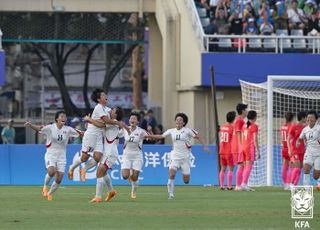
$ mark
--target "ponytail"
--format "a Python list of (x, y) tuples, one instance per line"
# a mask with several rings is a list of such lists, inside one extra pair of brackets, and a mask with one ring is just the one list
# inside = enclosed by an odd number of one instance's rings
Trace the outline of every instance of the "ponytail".
[(250, 120), (248, 120), (246, 124), (247, 126), (248, 129), (251, 124)]

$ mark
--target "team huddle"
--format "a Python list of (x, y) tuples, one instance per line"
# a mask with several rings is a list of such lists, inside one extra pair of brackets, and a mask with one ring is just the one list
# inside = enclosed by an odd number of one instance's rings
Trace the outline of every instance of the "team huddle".
[[(42, 193), (49, 201), (53, 200), (53, 194), (60, 186), (66, 167), (66, 148), (70, 137), (77, 137), (82, 134), (83, 138), (80, 158), (74, 160), (68, 171), (68, 177), (72, 181), (74, 170), (86, 161), (85, 167), (80, 170), (81, 181), (85, 183), (87, 170), (97, 165), (96, 180), (96, 193), (94, 198), (89, 202), (94, 203), (101, 203), (104, 186), (108, 193), (105, 199), (108, 203), (118, 192), (113, 188), (111, 179), (108, 173), (118, 159), (119, 154), (118, 151), (119, 138), (124, 138), (123, 154), (121, 164), (121, 171), (122, 177), (132, 184), (131, 198), (136, 199), (137, 195), (138, 181), (139, 175), (142, 170), (143, 165), (142, 144), (144, 139), (160, 139), (170, 136), (172, 140), (172, 149), (170, 156), (168, 187), (169, 200), (174, 198), (174, 182), (177, 170), (181, 170), (183, 176), (183, 180), (186, 184), (190, 181), (191, 155), (191, 139), (193, 138), (199, 141), (203, 145), (205, 152), (210, 153), (210, 150), (200, 137), (198, 132), (192, 129), (186, 127), (189, 118), (183, 113), (176, 113), (175, 120), (176, 127), (166, 131), (161, 135), (157, 135), (148, 132), (138, 126), (140, 118), (140, 114), (134, 112), (130, 114), (129, 123), (128, 127), (122, 120), (124, 114), (122, 109), (118, 107), (112, 108), (107, 107), (108, 100), (106, 95), (103, 90), (97, 89), (92, 92), (91, 99), (97, 104), (94, 109), (91, 116), (85, 116), (84, 120), (88, 122), (87, 130), (83, 132), (65, 125), (67, 118), (64, 111), (58, 111), (55, 115), (55, 123), (44, 126), (38, 126), (26, 121), (25, 125), (46, 136), (46, 144), (45, 163), (47, 171), (44, 182)], [(49, 190), (49, 185), (54, 176), (54, 181)], [(90, 158), (90, 152), (94, 155)]]
[[(248, 186), (248, 182), (254, 161), (260, 158), (258, 138), (258, 125), (256, 124), (257, 116), (256, 110), (247, 111), (247, 105), (243, 104), (238, 104), (236, 108), (238, 115), (236, 118), (236, 112), (232, 111), (227, 113), (226, 118), (227, 122), (220, 127), (220, 150), (219, 148), (221, 170), (219, 176), (220, 186), (221, 190), (225, 190), (224, 181), (226, 168), (228, 167), (227, 189), (232, 190), (232, 183), (233, 169), (237, 164), (236, 181), (236, 185), (235, 190), (240, 191), (255, 191)], [(285, 190), (290, 190), (292, 186), (296, 186), (299, 182), (302, 169), (304, 169), (303, 184), (310, 185), (310, 172), (313, 166), (313, 176), (316, 181), (320, 176), (320, 125), (317, 124), (318, 116), (316, 111), (309, 111), (307, 112), (299, 112), (297, 115), (297, 122), (293, 122), (294, 118), (294, 114), (290, 112), (285, 113), (285, 124), (281, 127), (280, 131), (282, 143), (281, 149), (282, 159), (282, 177)], [(247, 122), (245, 122), (244, 118), (247, 118)], [(320, 190), (320, 184), (317, 189)]]

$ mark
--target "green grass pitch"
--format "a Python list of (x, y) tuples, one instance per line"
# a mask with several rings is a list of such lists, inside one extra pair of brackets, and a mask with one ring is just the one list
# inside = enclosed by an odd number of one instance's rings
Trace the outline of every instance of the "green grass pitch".
[[(291, 217), (290, 192), (285, 192), (282, 188), (272, 187), (257, 188), (255, 192), (220, 191), (217, 187), (179, 186), (175, 188), (175, 200), (167, 200), (166, 186), (139, 186), (137, 199), (133, 201), (130, 197), (130, 186), (115, 186), (119, 194), (109, 203), (104, 202), (97, 204), (90, 204), (89, 200), (93, 197), (95, 190), (94, 186), (71, 186), (61, 187), (56, 193), (53, 201), (49, 202), (41, 196), (41, 186), (0, 186), (0, 229), (39, 229), (43, 230), (52, 229), (295, 229), (294, 221)], [(320, 193), (314, 190), (314, 218), (309, 221), (311, 229), (320, 229)]]

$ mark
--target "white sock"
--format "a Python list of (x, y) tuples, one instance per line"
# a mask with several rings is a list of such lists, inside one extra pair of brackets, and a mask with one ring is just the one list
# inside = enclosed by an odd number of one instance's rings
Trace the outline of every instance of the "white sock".
[(304, 174), (303, 186), (304, 185), (310, 185), (310, 174)]
[(70, 167), (71, 170), (73, 170), (79, 166), (82, 162), (81, 160), (81, 156), (75, 159)]
[(44, 182), (44, 186), (48, 186), (52, 178), (53, 177), (51, 177), (47, 174), (46, 174)]
[(95, 158), (91, 158), (87, 163), (85, 167), (85, 169), (86, 171), (92, 168), (97, 165), (97, 162), (93, 159)]
[(168, 185), (167, 183), (168, 188), (168, 192), (169, 194), (173, 194), (174, 190), (174, 180), (168, 179)]
[(134, 183), (134, 181), (130, 184), (132, 184), (132, 192), (135, 193), (136, 193), (138, 186), (138, 180), (136, 181)]
[(105, 183), (103, 177), (99, 178), (97, 178), (96, 187), (96, 197), (100, 198), (102, 197), (103, 187)]
[(57, 184), (55, 181), (51, 186), (51, 187), (48, 193), (50, 196), (52, 194), (59, 188), (60, 184)]
[(110, 192), (114, 189), (113, 188), (112, 184), (111, 179), (107, 173), (103, 178), (108, 192)]

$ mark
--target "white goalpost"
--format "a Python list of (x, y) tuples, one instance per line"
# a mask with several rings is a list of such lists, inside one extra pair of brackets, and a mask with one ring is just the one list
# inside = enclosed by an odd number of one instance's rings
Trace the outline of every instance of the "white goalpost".
[(255, 162), (249, 181), (250, 185), (261, 186), (282, 185), (281, 171), (282, 167), (281, 142), (280, 128), (285, 123), (284, 116), (285, 112), (289, 111), (295, 114), (301, 111), (315, 110), (318, 111), (320, 106), (320, 76), (268, 76), (267, 82), (261, 83), (251, 83), (240, 80), (242, 95), (242, 102), (248, 105), (249, 110), (256, 110), (258, 114), (259, 136), (261, 159)]

